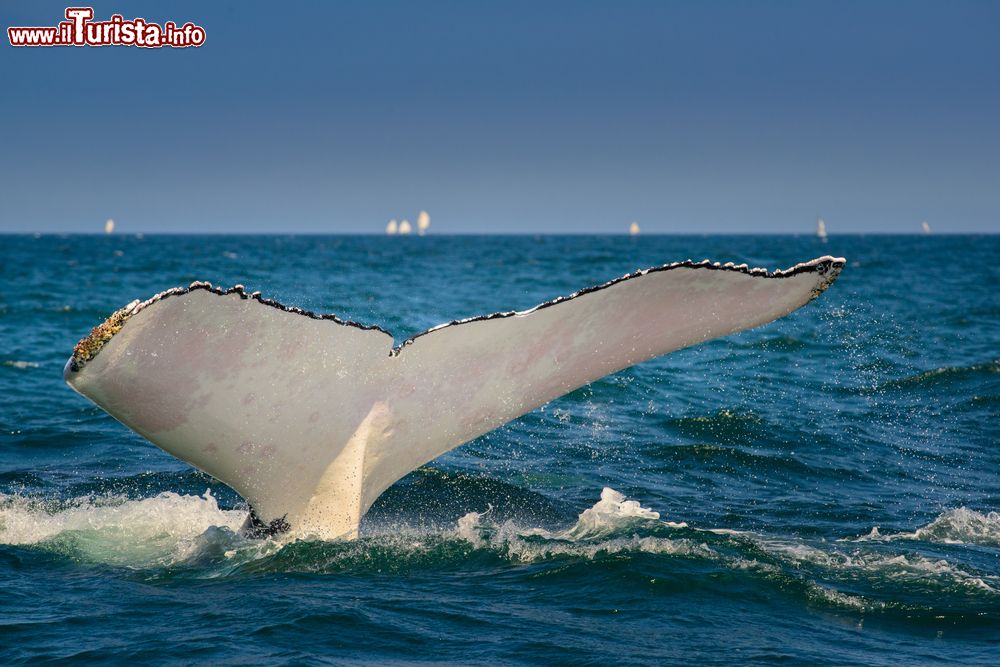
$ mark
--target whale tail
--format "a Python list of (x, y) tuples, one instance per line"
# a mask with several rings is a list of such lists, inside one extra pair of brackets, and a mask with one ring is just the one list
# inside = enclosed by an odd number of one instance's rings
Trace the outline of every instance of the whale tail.
[(520, 312), (506, 312), (446, 323), (395, 345), (387, 331), (285, 306), (238, 286), (224, 291), (204, 282), (173, 289), (119, 310), (78, 344), (64, 372), (70, 386), (159, 447), (224, 482), (246, 498), (252, 508), (249, 532), (259, 534), (289, 530), (326, 539), (355, 537), (362, 517), (378, 496), (398, 479), (442, 454), (595, 379), (665, 353), (769, 322), (800, 308), (827, 288), (843, 268), (843, 258), (823, 257), (782, 271), (770, 272), (741, 265), (683, 262), (641, 271)]

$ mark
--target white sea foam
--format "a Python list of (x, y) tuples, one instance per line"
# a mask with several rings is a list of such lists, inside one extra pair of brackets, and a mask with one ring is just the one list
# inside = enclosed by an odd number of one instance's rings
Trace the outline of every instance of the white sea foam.
[[(592, 556), (601, 552), (650, 551), (661, 553), (683, 553), (716, 558), (721, 556), (707, 544), (685, 538), (640, 537), (637, 533), (659, 526), (682, 528), (746, 541), (760, 548), (781, 563), (797, 567), (813, 565), (832, 571), (858, 575), (865, 573), (899, 579), (937, 578), (1000, 594), (1000, 576), (973, 574), (948, 561), (915, 554), (890, 554), (860, 550), (845, 551), (833, 548), (820, 548), (798, 541), (785, 541), (749, 532), (718, 528), (689, 528), (687, 524), (662, 521), (659, 514), (609, 488), (605, 488), (596, 504), (582, 513), (574, 525), (559, 531), (521, 527), (509, 522), (491, 531), (483, 523), (484, 513), (469, 513), (458, 520), (453, 536), (483, 547), (502, 548), (512, 555), (525, 560), (534, 560), (554, 555)], [(855, 541), (919, 540), (952, 544), (965, 543), (992, 545), (1000, 544), (1000, 513), (981, 514), (965, 507), (943, 513), (931, 523), (911, 533), (881, 535), (877, 529)], [(722, 558), (733, 568), (775, 572), (780, 566), (738, 558)], [(841, 602), (847, 602), (847, 597), (838, 597)]]
[[(453, 535), (469, 542), (478, 548), (487, 548), (497, 551), (518, 562), (534, 562), (560, 556), (582, 557), (591, 559), (603, 554), (637, 552), (714, 558), (718, 555), (706, 544), (687, 538), (670, 538), (638, 535), (638, 530), (659, 525), (674, 528), (686, 528), (686, 524), (661, 521), (659, 513), (644, 507), (638, 501), (628, 500), (620, 492), (606, 487), (602, 491), (600, 500), (593, 506), (582, 512), (574, 525), (562, 531), (551, 531), (539, 528), (523, 528), (509, 521), (495, 529), (482, 525), (483, 513), (469, 513), (459, 519)], [(632, 535), (622, 535), (631, 531)]]
[(872, 541), (883, 541), (910, 540), (948, 544), (973, 544), (989, 546), (1000, 546), (1000, 513), (994, 512), (982, 513), (963, 507), (942, 512), (930, 523), (911, 532), (882, 534), (878, 527), (874, 527), (869, 534), (848, 540), (857, 542)]
[(198, 540), (211, 529), (226, 529), (231, 532), (237, 531), (247, 516), (246, 512), (220, 509), (214, 496), (207, 490), (203, 496), (180, 495), (169, 492), (150, 498), (131, 500), (119, 497), (81, 498), (66, 502), (54, 503), (18, 496), (0, 495), (0, 544), (21, 545), (41, 545), (86, 560), (129, 566), (143, 567), (177, 562), (191, 555), (198, 545)]
[(600, 538), (559, 538), (553, 533), (540, 529), (524, 529), (509, 521), (494, 530), (478, 525), (478, 517), (471, 514), (460, 519), (454, 535), (479, 548), (485, 548), (498, 552), (510, 560), (522, 563), (538, 562), (558, 557), (569, 557), (593, 559), (603, 555), (622, 553), (648, 553), (713, 558), (718, 556), (708, 545), (688, 538), (671, 538), (633, 535), (627, 536)]
[(690, 537), (667, 537), (642, 535), (659, 527), (688, 528), (687, 524), (662, 522), (658, 513), (624, 497), (614, 489), (604, 488), (599, 502), (579, 515), (576, 523), (565, 530), (551, 531), (539, 528), (525, 528), (509, 522), (494, 528), (483, 522), (485, 514), (469, 513), (458, 520), (453, 536), (467, 541), (477, 548), (490, 549), (516, 562), (536, 562), (560, 556), (591, 559), (608, 554), (641, 552), (692, 557), (715, 561), (730, 569), (754, 571), (770, 576), (792, 569), (816, 598), (838, 606), (862, 609), (883, 606), (883, 602), (840, 592), (813, 580), (870, 578), (874, 580), (896, 580), (903, 583), (936, 580), (943, 584), (995, 594), (1000, 593), (1000, 577), (972, 573), (953, 563), (916, 554), (889, 554), (857, 548), (849, 551), (823, 545), (815, 546), (796, 540), (778, 539), (753, 533), (721, 529), (689, 529), (692, 534), (708, 533), (750, 544), (767, 554), (768, 559), (760, 560), (727, 554), (716, 545)]
[(613, 489), (606, 487), (602, 491), (600, 499), (596, 504), (581, 513), (576, 524), (565, 530), (554, 533), (540, 529), (531, 530), (530, 534), (543, 536), (549, 539), (575, 540), (599, 538), (632, 526), (637, 526), (647, 522), (659, 521), (660, 514), (650, 509), (642, 507), (638, 501), (626, 500), (624, 495)]
[[(308, 536), (283, 535), (280, 539), (248, 542), (234, 535), (246, 519), (246, 512), (220, 509), (214, 496), (207, 490), (203, 496), (180, 495), (170, 492), (139, 500), (113, 496), (87, 497), (55, 502), (43, 499), (0, 494), (0, 545), (34, 545), (86, 561), (141, 568), (199, 561), (204, 558), (231, 558), (240, 552), (239, 562), (272, 554), (286, 544)], [(470, 513), (459, 519), (455, 528), (441, 532), (395, 528), (366, 535), (364, 540), (382, 544), (391, 543), (413, 553), (428, 549), (439, 538), (464, 540), (478, 547), (494, 550), (517, 562), (532, 562), (559, 556), (593, 558), (603, 553), (641, 552), (665, 554), (686, 554), (711, 558), (713, 551), (699, 541), (638, 535), (643, 529), (661, 526), (684, 528), (685, 524), (662, 522), (658, 513), (624, 497), (621, 493), (607, 487), (596, 504), (584, 511), (574, 525), (558, 532), (506, 523), (501, 526), (484, 525), (485, 513)]]
[(828, 571), (853, 576), (863, 575), (910, 581), (936, 579), (970, 589), (976, 589), (992, 593), (1000, 593), (1000, 577), (992, 575), (977, 575), (943, 559), (930, 558), (917, 554), (889, 554), (856, 550), (849, 552), (835, 549), (823, 550), (801, 543), (793, 543), (761, 538), (756, 541), (762, 549), (786, 563), (798, 567), (817, 566)]
[[(461, 541), (516, 563), (535, 563), (557, 558), (597, 559), (610, 554), (646, 553), (710, 560), (727, 569), (758, 572), (767, 577), (790, 575), (801, 579), (817, 598), (842, 607), (868, 608), (880, 601), (845, 594), (829, 587), (829, 581), (865, 578), (906, 582), (937, 581), (944, 585), (1000, 595), (1000, 577), (970, 572), (953, 563), (913, 553), (894, 554), (857, 547), (850, 549), (722, 529), (698, 529), (661, 520), (659, 513), (606, 487), (597, 503), (582, 512), (574, 524), (562, 530), (549, 530), (508, 521), (500, 525), (489, 523), (489, 512), (465, 514), (450, 529), (431, 530), (394, 526), (366, 531), (354, 548), (364, 550), (388, 547), (414, 556), (437, 548), (441, 541)], [(247, 517), (244, 511), (221, 509), (209, 490), (202, 497), (169, 493), (138, 500), (115, 497), (86, 498), (57, 502), (0, 494), (0, 545), (33, 545), (80, 560), (137, 568), (159, 567), (177, 564), (230, 563), (222, 568), (210, 567), (211, 576), (221, 576), (238, 566), (279, 552), (288, 542), (306, 538), (289, 534), (275, 540), (247, 540), (235, 534)], [(862, 539), (929, 539), (921, 534), (943, 541), (996, 540), (997, 516), (979, 514), (962, 508), (945, 514), (912, 534), (882, 536), (876, 531)], [(729, 553), (743, 542), (762, 555), (752, 556)], [(677, 536), (664, 529), (683, 530)]]
[(883, 609), (888, 606), (884, 601), (874, 600), (841, 592), (819, 584), (810, 580), (807, 584), (807, 589), (810, 595), (830, 605), (860, 611), (866, 611), (876, 609)]

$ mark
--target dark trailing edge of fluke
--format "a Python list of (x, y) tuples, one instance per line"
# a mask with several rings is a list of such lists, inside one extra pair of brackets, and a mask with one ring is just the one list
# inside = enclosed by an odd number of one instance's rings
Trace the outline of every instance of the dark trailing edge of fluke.
[[(830, 275), (830, 279), (818, 284), (811, 297), (816, 298), (829, 286), (836, 274), (835, 268), (843, 268), (845, 259), (825, 256), (782, 270), (769, 271), (762, 268), (750, 268), (747, 264), (721, 263), (708, 260), (697, 262), (687, 260), (633, 272), (601, 284), (582, 289), (569, 295), (552, 299), (525, 311), (506, 311), (450, 321), (411, 336), (390, 349), (390, 357), (400, 354), (403, 348), (414, 343), (420, 337), (447, 327), (514, 316), (557, 305), (647, 274), (686, 268), (737, 272), (756, 277), (777, 279), (790, 277), (805, 273), (816, 273), (820, 275)], [(236, 294), (242, 299), (253, 299), (264, 305), (319, 320), (328, 320), (341, 325), (380, 332), (394, 338), (391, 332), (377, 325), (368, 325), (341, 318), (333, 314), (321, 314), (263, 297), (259, 291), (248, 292), (241, 283), (227, 289), (216, 287), (208, 282), (196, 281), (185, 287), (176, 287), (161, 292), (142, 302), (136, 300), (116, 311), (75, 346), (69, 369), (77, 373), (84, 364), (96, 356), (104, 345), (118, 332), (130, 317), (159, 301), (174, 296), (186, 294), (195, 290), (204, 290), (220, 296)]]

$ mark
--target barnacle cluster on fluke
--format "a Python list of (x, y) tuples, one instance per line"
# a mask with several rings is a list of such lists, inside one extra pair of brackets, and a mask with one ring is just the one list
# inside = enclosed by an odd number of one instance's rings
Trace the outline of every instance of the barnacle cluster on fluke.
[(93, 328), (89, 334), (78, 342), (74, 348), (71, 363), (71, 369), (75, 372), (79, 370), (83, 364), (92, 359), (111, 338), (121, 330), (128, 318), (136, 312), (140, 303), (137, 299), (126, 306), (114, 312), (103, 322)]

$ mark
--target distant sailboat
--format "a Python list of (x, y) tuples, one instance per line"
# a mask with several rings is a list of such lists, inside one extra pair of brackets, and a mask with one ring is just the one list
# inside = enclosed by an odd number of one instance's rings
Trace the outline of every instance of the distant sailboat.
[(408, 220), (403, 220), (399, 225), (398, 230), (399, 234), (405, 235), (410, 233), (412, 230), (412, 226)]
[(106, 234), (112, 234), (114, 230), (115, 226), (114, 220), (109, 218), (105, 221), (104, 230)]
[(928, 222), (924, 220), (921, 224), (921, 228), (923, 233), (926, 234), (931, 234), (931, 228)]
[(397, 228), (397, 223), (395, 219), (392, 219), (387, 223), (385, 231), (387, 235), (395, 235), (397, 232), (398, 226)]
[(817, 229), (816, 234), (819, 239), (823, 242), (827, 242), (828, 235), (826, 230), (826, 226), (824, 221), (822, 218), (818, 218), (817, 223)]
[(640, 227), (637, 222), (631, 222), (629, 229), (629, 234), (633, 236), (640, 234)]
[(417, 223), (417, 227), (419, 235), (424, 235), (427, 231), (430, 226), (430, 218), (429, 214), (425, 211), (421, 211), (418, 216)]

